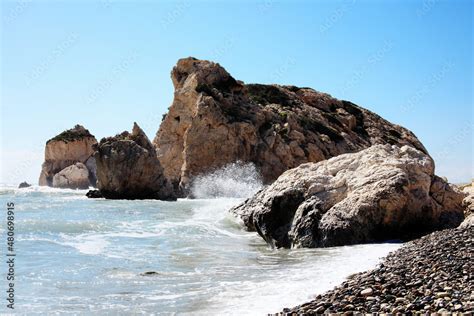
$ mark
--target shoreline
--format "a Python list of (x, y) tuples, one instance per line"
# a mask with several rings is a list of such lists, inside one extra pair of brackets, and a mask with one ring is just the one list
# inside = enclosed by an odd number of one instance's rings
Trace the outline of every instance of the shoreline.
[(472, 315), (474, 311), (474, 270), (472, 262), (474, 251), (474, 225), (438, 231), (409, 242), (397, 250), (389, 254), (375, 269), (353, 275), (332, 290), (318, 296), (313, 300), (292, 308), (286, 308), (278, 315), (287, 315), (341, 313), (347, 314), (374, 313), (410, 314), (417, 313), (461, 313)]
[[(28, 280), (22, 282), (22, 302), (14, 307), (23, 313), (41, 313), (68, 309), (80, 313), (97, 314), (105, 308), (111, 313), (132, 314), (137, 310), (144, 314), (153, 314), (158, 308), (162, 314), (182, 313), (186, 314), (232, 315), (238, 311), (243, 315), (266, 314), (268, 310), (277, 311), (286, 306), (294, 306), (308, 299), (315, 290), (309, 286), (312, 275), (320, 279), (320, 292), (330, 289), (344, 280), (347, 275), (374, 268), (381, 258), (400, 246), (392, 244), (358, 245), (319, 249), (272, 250), (254, 233), (245, 231), (226, 210), (236, 200), (220, 199), (180, 200), (175, 204), (152, 200), (142, 201), (91, 200), (72, 190), (55, 189), (57, 193), (15, 189), (5, 195), (7, 199), (14, 198), (21, 216), (19, 233), (25, 232), (18, 245), (22, 249), (16, 272), (21, 275), (33, 273)], [(59, 285), (70, 282), (70, 262), (75, 262), (75, 286), (53, 289), (45, 294), (41, 281), (46, 278)], [(116, 294), (124, 285), (131, 294)], [(33, 265), (39, 257), (44, 260), (42, 267)], [(279, 288), (288, 288), (287, 292), (275, 291)], [(39, 247), (43, 253), (34, 253)], [(137, 257), (137, 246), (141, 249)], [(34, 306), (26, 302), (37, 302)], [(21, 218), (31, 218), (23, 222)], [(55, 266), (53, 271), (47, 266)]]

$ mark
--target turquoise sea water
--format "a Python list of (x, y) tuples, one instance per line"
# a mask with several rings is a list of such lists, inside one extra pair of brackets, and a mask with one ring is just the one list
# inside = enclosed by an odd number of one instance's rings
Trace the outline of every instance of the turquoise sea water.
[[(284, 307), (297, 305), (311, 299), (313, 295), (332, 288), (350, 274), (374, 267), (381, 257), (400, 246), (395, 244), (378, 244), (318, 249), (271, 250), (256, 233), (246, 231), (227, 211), (233, 205), (240, 202), (243, 198), (183, 199), (173, 203), (152, 200), (134, 201), (87, 199), (84, 191), (55, 189), (35, 186), (25, 189), (2, 186), (0, 196), (5, 211), (7, 201), (15, 202), (16, 263), (15, 268), (15, 312), (21, 314), (131, 315), (158, 314), (221, 315), (225, 314), (256, 315), (279, 311)], [(6, 308), (6, 217), (1, 218), (1, 247), (2, 255), (0, 267), (2, 274), (0, 312), (12, 312)]]

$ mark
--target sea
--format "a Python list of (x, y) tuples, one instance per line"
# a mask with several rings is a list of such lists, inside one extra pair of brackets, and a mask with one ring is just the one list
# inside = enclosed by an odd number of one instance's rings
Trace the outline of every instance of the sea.
[[(154, 200), (120, 200), (88, 199), (85, 195), (87, 191), (33, 186), (19, 190), (16, 185), (0, 185), (0, 192), (3, 211), (0, 220), (1, 277), (0, 286), (0, 313), (24, 315), (264, 315), (301, 304), (339, 284), (352, 274), (374, 268), (384, 256), (402, 245), (391, 243), (369, 244), (318, 249), (271, 249), (256, 232), (247, 232), (240, 221), (228, 212), (231, 207), (238, 204), (263, 187), (253, 166), (235, 165), (197, 178), (192, 187), (194, 199), (179, 199), (174, 202)], [(13, 202), (14, 223), (14, 237), (13, 248), (8, 248), (7, 206)], [(8, 255), (14, 254), (14, 280), (8, 282), (9, 268)], [(9, 285), (13, 282), (14, 293), (14, 309), (8, 308)]]

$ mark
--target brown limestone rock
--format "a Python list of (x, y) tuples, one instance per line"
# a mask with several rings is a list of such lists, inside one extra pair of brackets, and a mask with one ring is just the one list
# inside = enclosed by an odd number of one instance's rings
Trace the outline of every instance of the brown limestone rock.
[(111, 199), (153, 199), (172, 200), (176, 198), (172, 188), (170, 184), (163, 175), (163, 170), (157, 157), (155, 149), (141, 128), (135, 123), (131, 134), (126, 131), (113, 137), (103, 138), (98, 145), (95, 146), (96, 152), (94, 156), (97, 164), (97, 177), (98, 189), (103, 197)]
[(189, 57), (178, 61), (171, 74), (175, 90), (173, 102), (159, 129), (153, 142), (166, 175), (174, 185), (186, 189), (194, 176), (222, 167), (236, 161), (253, 162), (261, 173), (265, 182), (269, 184), (285, 171), (307, 162), (316, 162), (345, 153), (358, 151), (376, 144), (410, 145), (426, 153), (426, 150), (413, 133), (403, 127), (390, 123), (379, 116), (350, 102), (336, 99), (327, 94), (308, 88), (300, 88), (293, 86), (246, 84), (236, 80), (219, 64)]
[(53, 187), (59, 188), (82, 189), (88, 189), (90, 184), (89, 179), (89, 171), (87, 167), (82, 163), (78, 162), (65, 168), (53, 176)]
[[(77, 163), (86, 163), (94, 152), (93, 147), (97, 142), (94, 136), (86, 129), (82, 125), (77, 125), (72, 129), (67, 130), (47, 141), (45, 149), (45, 161), (44, 161), (39, 179), (39, 186), (54, 186), (53, 180), (54, 176), (62, 170)], [(90, 182), (90, 186), (95, 186), (95, 182)], [(94, 176), (89, 173), (89, 176), (93, 177)]]

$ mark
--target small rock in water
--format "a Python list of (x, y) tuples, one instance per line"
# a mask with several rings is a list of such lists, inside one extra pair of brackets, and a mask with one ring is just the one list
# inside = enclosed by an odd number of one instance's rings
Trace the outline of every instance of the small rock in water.
[(101, 198), (103, 197), (99, 190), (89, 190), (86, 194), (87, 197), (90, 198)]
[(30, 184), (25, 181), (25, 182), (20, 183), (18, 187), (19, 188), (24, 188), (31, 187), (31, 184)]
[(143, 276), (146, 276), (157, 275), (161, 274), (158, 272), (152, 271), (148, 271), (140, 274)]

